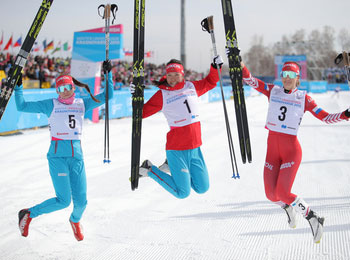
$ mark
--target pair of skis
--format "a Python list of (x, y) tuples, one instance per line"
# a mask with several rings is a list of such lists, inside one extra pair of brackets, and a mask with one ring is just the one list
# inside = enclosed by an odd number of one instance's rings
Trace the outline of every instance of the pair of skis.
[(40, 7), (28, 32), (26, 36), (24, 41), (12, 67), (5, 83), (1, 88), (0, 97), (0, 120), (1, 120), (14, 89), (21, 75), (23, 69), (25, 65), (30, 52), (33, 46), (48, 13), (52, 5), (53, 0), (43, 0)]
[(133, 85), (135, 86), (135, 90), (132, 96), (132, 142), (131, 165), (131, 189), (134, 190), (138, 188), (141, 142), (142, 114), (144, 102), (144, 41), (145, 19), (145, 0), (135, 0), (134, 5), (134, 29), (133, 64)]
[[(252, 157), (250, 141), (249, 131), (245, 101), (244, 90), (242, 80), (242, 68), (240, 63), (241, 61), (239, 53), (237, 38), (232, 7), (231, 0), (222, 0), (222, 7), (225, 30), (226, 38), (226, 48), (229, 64), (229, 70), (232, 86), (238, 134), (242, 162), (246, 164), (247, 158), (249, 163), (252, 161)], [(233, 173), (233, 178), (240, 178), (238, 171), (234, 150), (230, 128), (222, 85), (220, 70), (218, 70), (224, 111), (229, 146)], [(211, 16), (203, 20), (201, 24), (204, 30), (208, 31), (211, 35), (214, 53), (215, 57), (217, 54), (215, 39), (214, 34), (213, 17)]]

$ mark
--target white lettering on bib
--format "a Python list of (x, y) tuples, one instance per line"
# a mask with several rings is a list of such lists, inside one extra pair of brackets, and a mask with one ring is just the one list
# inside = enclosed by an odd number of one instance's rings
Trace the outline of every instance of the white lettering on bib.
[(85, 109), (83, 101), (80, 97), (74, 100), (73, 104), (69, 105), (64, 104), (60, 102), (56, 99), (53, 99), (54, 108), (49, 118), (48, 118), (51, 137), (66, 140), (77, 140), (81, 139), (83, 120), (85, 112)]
[(305, 100), (306, 91), (297, 90), (294, 92), (289, 94), (285, 93), (283, 88), (279, 86), (274, 86), (271, 91), (270, 96), (268, 113), (267, 117), (266, 126), (269, 130), (292, 135), (297, 135), (298, 129), (304, 114)]
[(163, 100), (163, 106), (162, 110), (167, 120), (169, 127), (179, 127), (188, 125), (199, 121), (198, 95), (192, 82), (186, 81), (183, 88), (178, 90), (170, 91), (166, 90), (162, 90)]

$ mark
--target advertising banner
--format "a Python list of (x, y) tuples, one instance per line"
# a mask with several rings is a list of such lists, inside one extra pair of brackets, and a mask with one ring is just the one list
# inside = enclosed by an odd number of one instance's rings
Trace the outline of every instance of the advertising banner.
[[(93, 29), (77, 32), (75, 32), (74, 35), (72, 55), (72, 60), (88, 61), (93, 62), (100, 62), (105, 60), (105, 52), (106, 54), (105, 46), (106, 42), (105, 37), (105, 27)], [(110, 38), (109, 59), (121, 59), (124, 57), (123, 46), (123, 25), (119, 24), (110, 26)]]
[[(101, 62), (105, 60), (106, 56), (106, 50), (105, 27), (101, 27), (99, 28), (91, 29), (74, 33), (71, 67), (71, 75), (81, 82), (89, 85), (91, 91), (94, 95), (99, 94), (101, 82)], [(111, 60), (124, 58), (123, 45), (123, 26), (119, 24), (110, 26), (109, 55), (109, 59)], [(99, 108), (97, 108), (85, 114), (87, 119), (88, 118), (95, 122), (99, 122)], [(87, 95), (87, 92), (78, 87), (77, 94), (83, 97)]]
[(310, 81), (309, 84), (309, 91), (313, 93), (322, 93), (327, 92), (327, 82), (325, 81)]

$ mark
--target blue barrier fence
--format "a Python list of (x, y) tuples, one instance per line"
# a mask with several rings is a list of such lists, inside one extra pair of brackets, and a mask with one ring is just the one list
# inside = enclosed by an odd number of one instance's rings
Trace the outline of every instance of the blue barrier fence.
[[(47, 115), (41, 114), (21, 112), (17, 111), (15, 101), (14, 94), (11, 98), (6, 110), (0, 123), (0, 133), (29, 128), (44, 126), (48, 125), (48, 120)], [(131, 96), (128, 89), (123, 89), (114, 91), (114, 96), (113, 100), (110, 100), (109, 109), (110, 118), (118, 118), (132, 116), (132, 111)], [(36, 101), (53, 98), (58, 98), (55, 89), (24, 89), (23, 93), (25, 101)], [(213, 102), (221, 100), (221, 92), (218, 86), (201, 97), (201, 101), (208, 102)], [(146, 101), (159, 89), (151, 85), (149, 89), (145, 89), (144, 93), (145, 101)], [(232, 95), (231, 87), (224, 87), (224, 94), (226, 99), (229, 99)], [(100, 107), (100, 112), (104, 110), (104, 105)], [(245, 91), (246, 95), (250, 91)]]
[[(21, 112), (18, 112), (16, 108), (14, 94), (11, 98), (6, 110), (0, 123), (0, 133), (23, 129), (48, 125), (48, 118), (43, 114), (37, 114)], [(128, 89), (123, 89), (114, 91), (114, 97), (109, 104), (109, 110), (110, 118), (118, 118), (131, 116), (132, 114), (131, 96)], [(318, 93), (329, 91), (333, 91), (337, 87), (339, 87), (343, 90), (349, 90), (349, 86), (346, 84), (328, 84), (324, 81), (316, 81), (314, 82), (301, 82), (301, 86), (298, 88), (306, 90), (309, 92)], [(27, 101), (36, 101), (58, 97), (55, 89), (24, 89), (24, 99)], [(218, 86), (207, 93), (199, 99), (203, 102), (215, 102), (221, 100), (221, 88)], [(156, 86), (150, 86), (150, 89), (145, 89), (144, 94), (146, 102), (158, 89)], [(223, 87), (225, 98), (229, 100), (232, 96), (232, 89), (230, 85)], [(246, 98), (251, 95), (252, 88), (248, 86), (244, 86)], [(282, 85), (281, 82), (275, 81), (275, 84)], [(102, 105), (100, 111), (104, 109)]]
[[(327, 83), (327, 81), (301, 81), (299, 87), (298, 85), (298, 89), (302, 90), (306, 90), (307, 92), (314, 93), (323, 93), (329, 91), (333, 91), (338, 87), (343, 91), (349, 91), (349, 85), (345, 83)], [(281, 80), (275, 80), (274, 83), (276, 85), (282, 86), (282, 84)]]
[[(19, 129), (23, 129), (35, 127), (48, 125), (48, 120), (46, 115), (42, 114), (38, 114), (18, 112), (16, 107), (14, 94), (13, 94), (8, 104), (5, 112), (0, 122), (0, 133), (3, 132), (11, 131)], [(35, 101), (53, 98), (57, 97), (56, 89), (24, 89), (24, 99), (27, 101)]]

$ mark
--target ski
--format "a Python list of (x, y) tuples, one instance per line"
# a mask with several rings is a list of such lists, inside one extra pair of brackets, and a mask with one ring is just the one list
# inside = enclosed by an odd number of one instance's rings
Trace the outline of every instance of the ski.
[(5, 83), (1, 88), (0, 99), (0, 120), (1, 120), (14, 89), (25, 65), (29, 54), (39, 33), (51, 6), (54, 0), (43, 0), (40, 7), (28, 32), (19, 52), (16, 57), (14, 64), (13, 64), (9, 74)]
[(242, 69), (240, 63), (240, 58), (237, 39), (232, 6), (231, 0), (221, 0), (222, 4), (222, 8), (224, 21), (226, 40), (226, 47), (228, 51), (229, 68), (229, 72), (232, 84), (233, 96), (235, 107), (236, 119), (238, 132), (239, 144), (243, 163), (246, 163), (247, 158), (249, 163), (252, 161), (252, 157), (249, 133), (248, 123), (246, 109), (244, 93), (244, 89), (242, 81)]
[(144, 40), (145, 18), (145, 0), (135, 0), (134, 5), (134, 31), (133, 62), (133, 83), (135, 86), (135, 91), (132, 95), (132, 143), (131, 166), (131, 189), (134, 190), (138, 188), (141, 142), (142, 114), (144, 102)]

